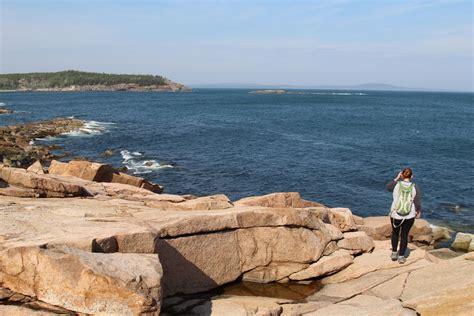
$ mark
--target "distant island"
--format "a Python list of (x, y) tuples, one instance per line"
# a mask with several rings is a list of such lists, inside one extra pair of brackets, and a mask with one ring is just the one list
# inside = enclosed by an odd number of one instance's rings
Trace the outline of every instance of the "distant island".
[(149, 75), (121, 74), (114, 74), (86, 72), (71, 70), (66, 71), (38, 73), (26, 73), (0, 74), (0, 90), (3, 91), (155, 91), (170, 92), (181, 91), (185, 92), (192, 91), (190, 88), (161, 76)]

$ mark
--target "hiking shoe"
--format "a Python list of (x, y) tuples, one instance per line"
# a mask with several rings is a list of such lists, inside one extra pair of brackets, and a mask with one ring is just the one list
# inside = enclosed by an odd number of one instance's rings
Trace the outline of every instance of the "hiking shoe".
[(391, 256), (391, 260), (393, 261), (397, 261), (398, 257), (398, 253), (395, 251), (396, 252), (392, 251)]
[(399, 264), (403, 264), (405, 263), (407, 259), (403, 256), (398, 256), (398, 260)]

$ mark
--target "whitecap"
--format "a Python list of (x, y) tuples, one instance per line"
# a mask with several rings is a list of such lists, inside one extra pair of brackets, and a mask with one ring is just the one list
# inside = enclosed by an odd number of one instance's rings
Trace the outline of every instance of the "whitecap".
[(120, 152), (123, 159), (123, 165), (129, 170), (135, 174), (147, 174), (157, 170), (164, 169), (173, 168), (173, 166), (169, 164), (161, 164), (157, 161), (153, 159), (144, 159), (142, 153), (138, 152), (131, 152), (127, 150), (123, 150)]
[(6, 104), (2, 102), (0, 102), (0, 107), (2, 107), (6, 106)]
[[(89, 137), (102, 134), (108, 132), (116, 123), (107, 122), (91, 121), (86, 121), (83, 126), (76, 130), (71, 131), (60, 134), (64, 136), (81, 137)], [(72, 118), (74, 117), (69, 117)]]
[(59, 139), (59, 137), (51, 136), (45, 136), (47, 137), (40, 138), (36, 138), (33, 140), (38, 141), (54, 141)]

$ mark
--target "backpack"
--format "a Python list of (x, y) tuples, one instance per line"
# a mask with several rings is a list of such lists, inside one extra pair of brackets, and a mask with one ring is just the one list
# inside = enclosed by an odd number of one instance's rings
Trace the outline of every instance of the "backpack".
[(397, 213), (397, 214), (401, 216), (405, 216), (409, 214), (410, 213), (413, 201), (412, 194), (412, 190), (414, 185), (412, 182), (408, 187), (404, 187), (399, 180), (398, 185), (399, 190), (398, 197), (398, 198), (395, 204), (394, 209)]

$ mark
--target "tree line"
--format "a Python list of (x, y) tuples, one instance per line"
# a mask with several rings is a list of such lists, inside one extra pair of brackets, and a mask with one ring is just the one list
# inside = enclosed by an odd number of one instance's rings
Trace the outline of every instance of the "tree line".
[(53, 88), (64, 88), (73, 85), (105, 85), (107, 86), (119, 84), (136, 84), (140, 86), (162, 85), (166, 84), (166, 80), (163, 76), (147, 75), (121, 74), (113, 74), (86, 72), (68, 70), (66, 71), (47, 73), (26, 73), (4, 74), (0, 74), (0, 90), (8, 90), (25, 88), (30, 89)]

